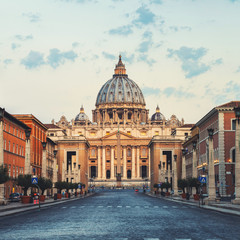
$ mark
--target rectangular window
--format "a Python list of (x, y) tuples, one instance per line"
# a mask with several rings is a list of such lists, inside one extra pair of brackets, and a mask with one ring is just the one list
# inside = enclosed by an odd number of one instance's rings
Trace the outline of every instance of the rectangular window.
[(11, 165), (9, 163), (8, 172), (9, 178), (11, 175)]
[(18, 154), (18, 145), (16, 145), (16, 154)]
[(10, 153), (11, 149), (10, 140), (9, 143), (9, 147), (8, 145), (9, 148), (8, 149)]
[(13, 126), (13, 135), (15, 135), (15, 128)]
[(236, 119), (232, 119), (232, 128), (230, 129), (235, 130), (236, 130)]
[(6, 140), (4, 140), (4, 150), (6, 150)]
[(15, 150), (15, 144), (13, 142), (13, 151), (12, 151), (14, 154)]
[(16, 135), (18, 138), (18, 128), (16, 131)]

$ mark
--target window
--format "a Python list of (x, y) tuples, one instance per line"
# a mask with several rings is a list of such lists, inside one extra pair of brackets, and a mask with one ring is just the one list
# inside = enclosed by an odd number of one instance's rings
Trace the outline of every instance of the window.
[(24, 150), (22, 146), (22, 156), (24, 156)]
[(11, 165), (9, 163), (8, 174), (10, 178), (11, 175)]
[(131, 179), (131, 170), (128, 170), (127, 173), (127, 179)]
[(106, 178), (109, 179), (110, 179), (110, 170), (107, 170), (106, 173)]
[(4, 140), (4, 150), (6, 150), (6, 140)]
[(11, 152), (15, 153), (15, 144), (13, 142), (13, 151)]
[(131, 149), (129, 147), (127, 150), (127, 157), (131, 157)]
[(131, 131), (127, 131), (127, 134), (130, 135), (131, 135)]
[(8, 148), (9, 146), (8, 150), (11, 151), (10, 142), (9, 140), (9, 144)]
[(232, 119), (232, 124), (231, 128), (232, 130), (236, 130), (236, 119)]
[(159, 131), (155, 131), (155, 135), (159, 135)]
[(16, 145), (16, 154), (18, 154), (18, 145)]
[(18, 138), (18, 128), (16, 131), (16, 135)]

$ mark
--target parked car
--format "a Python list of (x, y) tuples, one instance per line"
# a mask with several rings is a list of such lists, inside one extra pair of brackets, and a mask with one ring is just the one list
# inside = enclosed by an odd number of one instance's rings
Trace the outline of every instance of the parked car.
[(17, 193), (11, 193), (9, 196), (9, 200), (12, 202), (17, 202), (21, 200), (21, 194), (16, 192)]

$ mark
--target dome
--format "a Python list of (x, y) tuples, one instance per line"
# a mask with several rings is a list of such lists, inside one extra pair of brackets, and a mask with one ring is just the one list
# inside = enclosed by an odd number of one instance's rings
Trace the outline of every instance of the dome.
[(75, 117), (75, 121), (88, 121), (89, 119), (87, 115), (85, 114), (83, 106), (80, 108), (80, 113)]
[(156, 111), (157, 112), (153, 114), (151, 118), (151, 121), (164, 121), (165, 119), (164, 115), (161, 113), (160, 112), (159, 106), (157, 106)]
[(108, 80), (102, 87), (98, 94), (96, 102), (96, 106), (103, 104), (114, 103), (129, 103), (145, 105), (145, 102), (144, 97), (141, 90), (138, 86), (133, 80), (129, 79), (127, 74), (126, 73), (125, 65), (123, 64), (121, 59), (121, 55), (120, 54), (118, 64), (116, 65), (115, 72), (112, 79)]

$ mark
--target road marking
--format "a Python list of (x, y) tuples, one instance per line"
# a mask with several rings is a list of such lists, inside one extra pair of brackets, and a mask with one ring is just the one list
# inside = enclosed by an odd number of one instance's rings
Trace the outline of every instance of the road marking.
[(62, 207), (62, 209), (66, 208), (67, 207)]
[(176, 206), (171, 206), (174, 208), (179, 208)]
[(174, 239), (177, 240), (192, 240), (190, 239)]
[(159, 208), (159, 206), (154, 206), (154, 208)]
[(149, 208), (149, 206), (144, 206), (144, 208)]
[(103, 208), (103, 206), (98, 206), (98, 208)]
[(112, 208), (112, 206), (107, 206), (107, 208)]
[(86, 206), (81, 206), (78, 208), (84, 208)]
[(117, 208), (122, 208), (122, 206), (117, 206)]
[(76, 206), (72, 206), (71, 208), (74, 209), (72, 208), (76, 208)]
[(140, 208), (140, 206), (135, 206), (135, 208)]
[(163, 208), (168, 208), (168, 206), (163, 206)]
[(144, 240), (159, 240), (159, 238), (144, 238)]
[(126, 206), (126, 208), (131, 208), (131, 206)]

